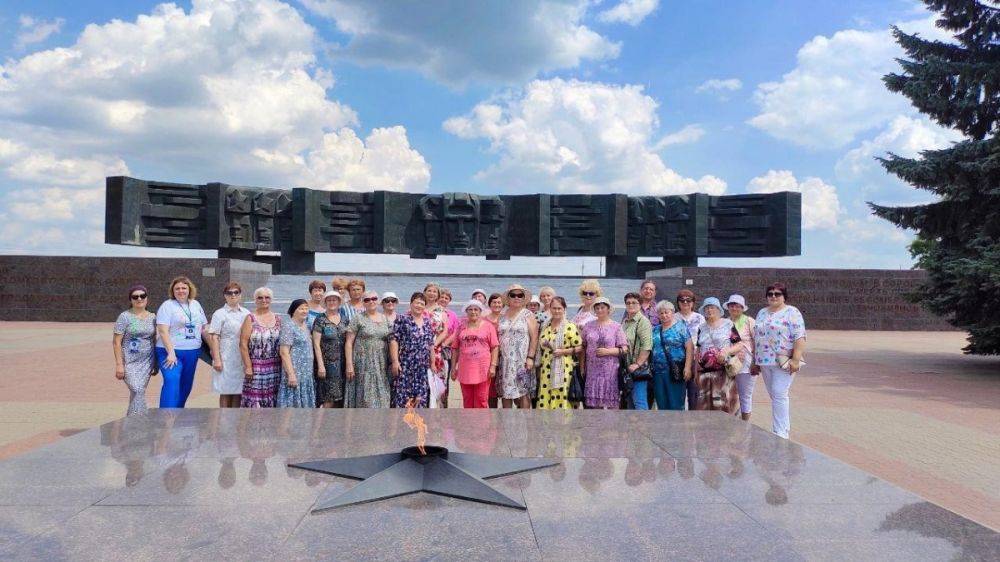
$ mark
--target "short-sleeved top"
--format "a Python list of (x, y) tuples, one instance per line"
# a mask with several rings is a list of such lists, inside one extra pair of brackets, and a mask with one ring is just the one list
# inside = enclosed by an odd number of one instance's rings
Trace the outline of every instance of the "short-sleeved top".
[(653, 346), (652, 355), (653, 366), (659, 371), (667, 368), (665, 349), (672, 361), (681, 361), (685, 360), (686, 344), (691, 338), (686, 323), (678, 317), (670, 327), (657, 326), (652, 329), (652, 342)]
[[(167, 326), (172, 345), (175, 350), (189, 350), (200, 349), (202, 345), (201, 331), (203, 326), (209, 323), (202, 306), (195, 300), (191, 300), (183, 305), (173, 298), (163, 302), (156, 313), (156, 325)], [(157, 347), (167, 349), (161, 340), (157, 340)]]
[(778, 365), (777, 356), (791, 356), (795, 341), (806, 336), (806, 331), (804, 321), (800, 311), (794, 306), (788, 305), (774, 314), (766, 308), (760, 310), (756, 318), (754, 333), (755, 350), (754, 355), (756, 364), (766, 366)]
[(641, 351), (652, 351), (652, 325), (644, 315), (640, 313), (631, 318), (626, 317), (621, 325), (624, 332), (629, 343), (630, 351), (629, 355), (632, 360), (636, 359)]
[(325, 310), (314, 310), (310, 308), (305, 322), (308, 329), (312, 330), (315, 320), (320, 316), (325, 314)]
[(238, 336), (242, 328), (242, 325), (246, 317), (250, 314), (250, 310), (238, 305), (236, 309), (230, 307), (226, 304), (213, 313), (208, 329), (209, 333), (218, 335), (227, 334), (234, 334)]
[(583, 326), (595, 320), (596, 320), (596, 316), (591, 309), (591, 311), (585, 311), (581, 307), (573, 317), (572, 322), (582, 331)]
[(713, 349), (722, 350), (732, 345), (732, 336), (734, 325), (728, 318), (722, 318), (717, 325), (713, 328), (706, 323), (700, 327), (697, 336), (697, 345), (703, 352), (709, 349)]
[[(656, 309), (656, 301), (651, 301), (645, 305), (640, 304), (640, 313), (647, 318), (652, 326), (656, 327), (660, 325), (659, 315)], [(623, 323), (627, 317), (627, 311), (623, 311), (621, 318), (621, 322)]]
[(481, 320), (478, 327), (474, 329), (463, 323), (453, 345), (459, 359), (457, 376), (460, 383), (465, 384), (478, 384), (483, 382), (487, 379), (492, 350), (499, 346), (499, 342), (496, 327), (488, 321)]
[(690, 316), (686, 318), (678, 312), (674, 314), (686, 323), (692, 339), (695, 339), (701, 327), (705, 324), (705, 320), (704, 316), (697, 312), (692, 312)]

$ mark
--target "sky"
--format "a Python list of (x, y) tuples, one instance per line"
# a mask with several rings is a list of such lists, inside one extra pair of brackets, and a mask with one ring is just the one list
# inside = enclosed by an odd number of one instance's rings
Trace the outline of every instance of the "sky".
[[(874, 158), (891, 152), (905, 156), (949, 146), (963, 137), (917, 113), (904, 97), (887, 91), (880, 80), (903, 54), (888, 32), (892, 24), (929, 38), (948, 40), (922, 5), (911, 0), (682, 2), (667, 0), (207, 0), (161, 4), (146, 1), (62, 2), (0, 0), (0, 254), (207, 256), (211, 253), (103, 245), (104, 177), (117, 174), (164, 181), (349, 190), (392, 189), (413, 192), (538, 193), (735, 194), (789, 190), (803, 192), (802, 256), (752, 259), (701, 259), (701, 265), (909, 269), (910, 234), (872, 216), (864, 201), (908, 205), (931, 197), (886, 174)], [(380, 259), (380, 269), (461, 272), (551, 273), (601, 274), (601, 259), (514, 259), (510, 264), (462, 257), (412, 264), (403, 255)], [(372, 263), (361, 256), (322, 255), (316, 269), (356, 271)]]

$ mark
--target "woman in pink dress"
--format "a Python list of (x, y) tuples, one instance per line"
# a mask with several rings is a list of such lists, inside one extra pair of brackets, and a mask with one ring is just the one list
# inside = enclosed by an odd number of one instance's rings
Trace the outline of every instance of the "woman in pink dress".
[(495, 326), (483, 318), (485, 307), (477, 300), (471, 300), (465, 306), (466, 320), (461, 323), (461, 327), (453, 343), (454, 355), (456, 363), (452, 371), (452, 380), (458, 380), (462, 389), (464, 408), (488, 408), (489, 389), (497, 369), (499, 343)]

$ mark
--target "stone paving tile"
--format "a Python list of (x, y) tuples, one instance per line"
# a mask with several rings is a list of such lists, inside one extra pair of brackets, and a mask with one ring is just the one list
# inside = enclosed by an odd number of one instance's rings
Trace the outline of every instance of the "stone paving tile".
[[(955, 332), (872, 332), (812, 330), (809, 337), (806, 368), (792, 387), (792, 439), (864, 470), (989, 527), (1000, 529), (1000, 414), (1000, 359), (993, 357), (971, 357), (960, 354), (965, 335)], [(110, 323), (42, 323), (0, 322), (0, 427), (0, 459), (20, 454), (82, 429), (120, 418), (129, 393), (123, 384), (113, 378)], [(208, 366), (201, 365), (189, 406), (211, 407), (217, 404), (217, 396), (211, 393)], [(753, 423), (763, 428), (770, 428), (770, 401), (761, 382), (755, 391)], [(156, 405), (161, 381), (153, 379), (146, 396), (149, 404)], [(461, 405), (459, 386), (452, 385), (449, 403), (453, 408)], [(51, 359), (52, 367), (38, 377), (39, 361)]]

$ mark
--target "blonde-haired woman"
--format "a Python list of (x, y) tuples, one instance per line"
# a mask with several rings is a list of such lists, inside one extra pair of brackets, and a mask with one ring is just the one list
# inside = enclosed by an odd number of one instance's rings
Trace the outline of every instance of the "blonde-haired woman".
[(595, 279), (586, 279), (581, 284), (578, 290), (578, 293), (581, 299), (581, 305), (571, 321), (582, 331), (583, 326), (597, 318), (596, 317), (593, 308), (596, 299), (603, 296), (603, 292), (599, 282)]
[(157, 337), (155, 352), (163, 380), (159, 408), (183, 408), (193, 386), (194, 377), (201, 350), (203, 333), (208, 325), (208, 319), (202, 307), (197, 301), (197, 287), (187, 277), (181, 276), (171, 280), (168, 292), (168, 299), (162, 303), (156, 313)]
[(505, 408), (512, 408), (516, 401), (518, 409), (529, 409), (531, 405), (531, 395), (538, 383), (534, 378), (534, 365), (538, 336), (538, 327), (534, 315), (526, 306), (531, 296), (524, 287), (518, 284), (512, 284), (506, 292), (507, 310), (500, 316), (499, 325), (500, 369), (498, 379), (498, 393)]

